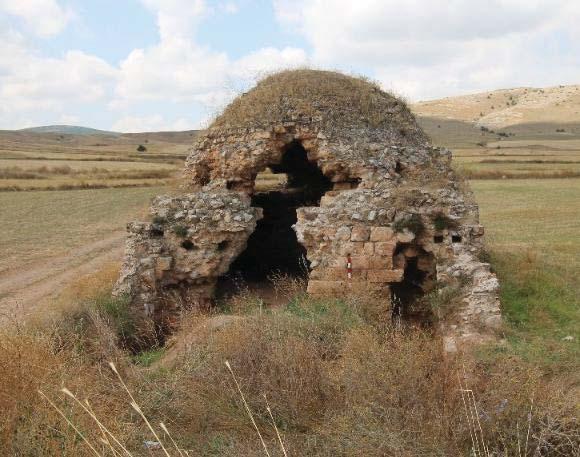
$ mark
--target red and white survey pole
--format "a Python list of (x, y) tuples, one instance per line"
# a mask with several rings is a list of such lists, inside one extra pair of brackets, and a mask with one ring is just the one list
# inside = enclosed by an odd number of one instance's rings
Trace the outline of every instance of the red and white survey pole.
[(347, 254), (346, 271), (347, 269), (347, 277), (350, 281), (352, 278), (352, 273), (353, 271), (352, 266), (352, 262), (351, 255), (349, 254)]

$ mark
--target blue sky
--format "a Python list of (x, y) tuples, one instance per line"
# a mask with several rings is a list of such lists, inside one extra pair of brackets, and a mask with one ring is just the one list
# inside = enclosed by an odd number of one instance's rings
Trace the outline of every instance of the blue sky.
[(580, 83), (580, 5), (575, 0), (490, 0), (486, 2), (429, 0), (356, 0), (70, 0), (0, 0), (0, 130), (58, 123), (75, 124), (122, 131), (177, 130), (202, 127), (239, 92), (248, 88), (264, 75), (280, 69), (304, 66), (335, 69), (369, 76), (385, 87), (413, 101), (516, 86), (543, 86)]

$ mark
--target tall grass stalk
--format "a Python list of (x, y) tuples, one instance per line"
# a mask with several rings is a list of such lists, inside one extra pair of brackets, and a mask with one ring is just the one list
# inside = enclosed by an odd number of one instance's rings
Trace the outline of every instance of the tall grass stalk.
[(264, 440), (254, 419), (253, 415), (247, 403), (240, 386), (234, 373), (228, 360), (225, 364), (231, 374), (242, 399), (242, 401), (261, 442), (265, 452), (268, 457), (271, 457), (269, 453), (268, 449)]
[(160, 426), (162, 430), (166, 433), (172, 443), (178, 452), (181, 457), (184, 457), (184, 454), (183, 454), (181, 449), (178, 446), (171, 435), (169, 431), (163, 422), (160, 422), (159, 426)]
[(528, 414), (528, 426), (526, 438), (525, 445), (524, 455), (527, 455), (527, 451), (528, 447), (530, 432), (531, 428), (532, 410), (533, 410), (534, 398), (531, 399), (530, 411)]
[(99, 457), (103, 457), (94, 447), (90, 442), (78, 428), (68, 418), (56, 404), (52, 402), (48, 396), (44, 394), (41, 390), (38, 390), (38, 393), (47, 400), (47, 401), (65, 420), (75, 431), (92, 451), (96, 455)]
[(475, 456), (491, 457), (487, 446), (485, 440), (479, 417), (479, 412), (477, 408), (476, 400), (472, 389), (468, 389), (464, 386), (460, 377), (458, 375), (460, 391), (465, 410), (467, 420)]
[(85, 400), (86, 406), (67, 388), (60, 389), (66, 395), (73, 399), (95, 422), (98, 426), (102, 432), (111, 437), (112, 440), (124, 451), (127, 456), (132, 457), (132, 455), (121, 443), (101, 422), (95, 415), (90, 407), (88, 400)]
[(127, 393), (131, 399), (131, 403), (130, 403), (133, 408), (142, 418), (152, 433), (156, 440), (160, 445), (163, 451), (167, 457), (171, 457), (163, 444), (162, 440), (159, 437), (136, 401), (128, 388), (124, 382), (117, 369), (113, 362), (109, 362), (109, 365), (112, 370), (117, 376), (124, 389)]
[(285, 457), (287, 457), (287, 454), (280, 434), (277, 426), (276, 425), (272, 412), (267, 399), (267, 397), (264, 393), (264, 397), (269, 415), (271, 419), (273, 427), (275, 431), (281, 447), (281, 449)]

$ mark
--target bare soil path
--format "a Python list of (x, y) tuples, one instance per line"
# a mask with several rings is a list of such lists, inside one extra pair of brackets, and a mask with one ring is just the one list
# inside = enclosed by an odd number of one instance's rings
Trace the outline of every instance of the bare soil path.
[(51, 258), (29, 265), (0, 273), (0, 322), (12, 315), (17, 315), (21, 318), (25, 317), (58, 296), (64, 287), (83, 275), (90, 274), (109, 262), (120, 260), (122, 256), (126, 231), (115, 231), (102, 239), (72, 250), (62, 256)]

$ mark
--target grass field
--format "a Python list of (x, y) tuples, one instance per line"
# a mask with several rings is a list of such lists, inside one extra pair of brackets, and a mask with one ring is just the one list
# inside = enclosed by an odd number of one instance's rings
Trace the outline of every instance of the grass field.
[[(118, 187), (159, 186), (167, 183), (177, 174), (181, 167), (187, 151), (197, 132), (158, 133), (113, 135), (66, 135), (0, 131), (0, 191), (58, 190), (79, 189), (90, 187)], [(138, 151), (139, 146), (145, 150)]]
[(483, 130), (470, 123), (455, 120), (419, 117), (419, 122), (436, 144), (450, 148), (453, 152), (453, 159), (454, 168), (469, 179), (485, 179), (514, 178), (521, 179), (532, 178), (543, 179), (580, 177), (580, 130), (577, 124), (567, 127), (566, 133), (555, 133), (559, 128), (557, 124), (524, 124), (494, 131), (489, 129)]
[(65, 191), (0, 192), (0, 219), (2, 223), (0, 234), (0, 272), (17, 267), (23, 267), (28, 263), (64, 254), (69, 250), (101, 239), (115, 231), (122, 231), (128, 221), (140, 215), (144, 216), (150, 199), (164, 190), (158, 187), (144, 188), (83, 190)]
[[(508, 336), (516, 352), (527, 357), (535, 363), (550, 370), (566, 372), (576, 378), (580, 370), (580, 275), (580, 179), (493, 180), (473, 181), (471, 185), (479, 202), (481, 222), (486, 226), (486, 241), (491, 254), (492, 263), (497, 270), (502, 286), (502, 310), (507, 322)], [(562, 340), (569, 336), (574, 337), (573, 341)]]
[[(420, 118), (420, 122), (436, 144), (450, 148), (453, 152), (453, 166), (460, 174), (469, 177), (479, 205), (481, 220), (486, 228), (486, 238), (492, 264), (497, 271), (502, 287), (502, 311), (507, 323), (506, 335), (510, 343), (509, 350), (526, 358), (549, 372), (564, 372), (569, 378), (577, 381), (580, 370), (580, 256), (580, 149), (579, 145), (580, 131), (577, 124), (567, 125), (565, 134), (556, 132), (558, 125), (549, 123), (523, 124), (497, 130), (482, 130), (469, 123), (456, 120), (429, 118)], [(562, 340), (572, 336), (572, 341)]]

